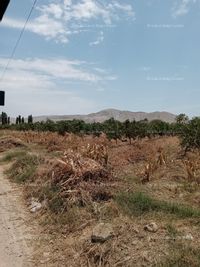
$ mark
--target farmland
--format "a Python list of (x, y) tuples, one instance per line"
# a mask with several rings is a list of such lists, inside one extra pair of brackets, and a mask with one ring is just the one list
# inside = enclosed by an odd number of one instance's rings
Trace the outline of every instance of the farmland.
[[(199, 240), (200, 198), (199, 188), (200, 180), (200, 154), (196, 150), (185, 152), (180, 145), (180, 140), (174, 136), (135, 139), (131, 144), (127, 141), (110, 141), (104, 134), (99, 137), (89, 136), (79, 136), (72, 134), (61, 135), (49, 132), (28, 132), (1, 130), (0, 149), (3, 155), (1, 161), (3, 165), (8, 164), (6, 175), (11, 182), (22, 186), (25, 203), (29, 203), (31, 199), (37, 200), (43, 206), (40, 210), (30, 215), (33, 221), (39, 224), (41, 235), (33, 256), (34, 266), (41, 266), (41, 262), (49, 266), (190, 266), (199, 266), (200, 262)], [(100, 223), (111, 224), (114, 235), (105, 242), (91, 242), (92, 230)], [(152, 224), (155, 228), (151, 229)]]

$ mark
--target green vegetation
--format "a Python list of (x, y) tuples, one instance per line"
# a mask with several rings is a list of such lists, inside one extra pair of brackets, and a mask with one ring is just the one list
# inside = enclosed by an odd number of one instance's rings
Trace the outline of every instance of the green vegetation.
[(200, 118), (194, 118), (191, 120), (186, 124), (182, 127), (181, 135), (182, 145), (184, 147), (187, 149), (194, 148), (200, 148)]
[(178, 115), (174, 123), (169, 123), (159, 120), (148, 121), (147, 119), (139, 121), (131, 121), (127, 120), (123, 122), (111, 118), (102, 123), (95, 122), (93, 123), (87, 123), (81, 120), (75, 120), (59, 121), (55, 122), (50, 120), (39, 122), (33, 123), (33, 118), (30, 114), (26, 123), (24, 118), (19, 115), (16, 119), (15, 124), (10, 124), (10, 120), (6, 113), (2, 113), (1, 116), (2, 124), (0, 125), (0, 129), (7, 129), (23, 131), (33, 130), (36, 131), (44, 131), (57, 132), (62, 135), (65, 135), (65, 133), (71, 133), (80, 135), (84, 135), (91, 134), (94, 136), (98, 136), (102, 133), (105, 133), (108, 139), (121, 140), (127, 139), (131, 143), (132, 139), (147, 137), (152, 137), (158, 135), (162, 136), (165, 135), (179, 135), (181, 139), (181, 143), (183, 147), (187, 149), (194, 148), (200, 148), (200, 118), (194, 118), (190, 120), (185, 114)]
[(131, 216), (134, 215), (140, 216), (141, 215), (148, 212), (164, 212), (169, 214), (173, 214), (181, 218), (196, 217), (200, 217), (200, 210), (193, 209), (193, 208), (178, 204), (154, 199), (144, 193), (138, 192), (134, 193), (130, 193), (122, 192), (123, 193), (119, 193), (116, 197), (116, 201), (120, 207), (121, 207), (124, 212)]
[(171, 224), (168, 224), (166, 228), (168, 233), (171, 238), (175, 238), (180, 234), (178, 230)]
[(162, 136), (165, 135), (176, 135), (180, 136), (182, 146), (187, 149), (194, 148), (200, 148), (200, 118), (198, 117), (194, 118), (190, 120), (185, 114), (181, 114), (176, 117), (176, 121), (173, 123), (169, 123), (159, 120), (148, 121), (147, 119), (139, 121), (131, 121), (127, 120), (123, 122), (111, 118), (102, 123), (95, 122), (93, 123), (87, 123), (81, 120), (75, 120), (59, 121), (55, 122), (50, 120), (39, 122), (33, 123), (33, 118), (30, 114), (26, 123), (24, 118), (19, 115), (16, 119), (16, 123), (10, 125), (10, 120), (6, 113), (2, 112), (1, 116), (1, 122), (0, 129), (7, 129), (23, 131), (33, 130), (36, 131), (44, 131), (57, 132), (62, 135), (65, 135), (65, 133), (72, 133), (80, 135), (84, 135), (91, 134), (94, 136), (98, 136), (102, 133), (105, 133), (108, 139), (121, 140), (128, 139), (131, 144), (132, 139), (147, 137), (152, 137), (158, 135)]
[(28, 121), (26, 124), (24, 118), (19, 115), (16, 119), (16, 123), (11, 125), (7, 124), (1, 124), (0, 127), (2, 129), (7, 129), (23, 131), (33, 130), (36, 131), (44, 131), (57, 132), (62, 135), (66, 133), (72, 133), (80, 135), (86, 134), (91, 134), (98, 137), (101, 133), (105, 133), (109, 139), (113, 139), (117, 140), (119, 139), (126, 138), (130, 140), (130, 144), (132, 139), (141, 138), (146, 136), (163, 135), (168, 135), (175, 131), (174, 126), (168, 123), (164, 122), (160, 120), (155, 120), (148, 123), (148, 120), (138, 121), (131, 121), (127, 120), (123, 122), (118, 121), (113, 118), (109, 119), (102, 123), (96, 123), (98, 122), (91, 123), (87, 123), (81, 120), (77, 120), (59, 121), (55, 122), (50, 120), (39, 122), (32, 123), (33, 119), (31, 115), (28, 117)]
[(10, 116), (9, 118), (5, 112), (2, 112), (0, 116), (0, 120), (2, 125), (4, 125), (8, 124), (9, 126), (10, 122)]
[(25, 155), (18, 157), (18, 158), (13, 164), (10, 169), (5, 172), (8, 174), (9, 178), (14, 180), (15, 182), (22, 183), (26, 182), (28, 180), (30, 181), (34, 176), (36, 169), (40, 159), (37, 156), (33, 155), (25, 154)]
[(41, 185), (38, 188), (34, 193), (36, 194), (35, 197), (36, 197), (40, 200), (39, 201), (47, 200), (48, 204), (48, 207), (50, 211), (56, 214), (60, 213), (58, 212), (64, 212), (62, 211), (67, 210), (67, 203), (64, 202), (62, 197), (60, 195), (60, 187), (52, 184), (50, 183), (46, 183), (48, 184)]
[(0, 161), (3, 162), (8, 162), (14, 159), (18, 158), (18, 159), (26, 155), (27, 152), (23, 150), (17, 150), (9, 152), (5, 155), (5, 157), (4, 155)]

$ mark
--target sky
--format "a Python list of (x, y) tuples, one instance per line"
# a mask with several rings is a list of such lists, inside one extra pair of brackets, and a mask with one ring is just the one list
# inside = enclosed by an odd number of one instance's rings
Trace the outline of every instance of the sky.
[(0, 25), (0, 90), (6, 90), (6, 105), (1, 109), (11, 116), (24, 115), (53, 115), (86, 114), (109, 108), (114, 108), (123, 110), (151, 112), (156, 111), (168, 111), (176, 114), (185, 113), (190, 116), (200, 116), (200, 33), (200, 0), (38, 0), (15, 54), (4, 75), (4, 70), (33, 4), (34, 0), (12, 0)]

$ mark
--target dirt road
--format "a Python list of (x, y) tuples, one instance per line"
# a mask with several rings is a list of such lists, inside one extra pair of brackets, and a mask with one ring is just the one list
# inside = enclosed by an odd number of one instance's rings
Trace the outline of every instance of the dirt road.
[(28, 226), (29, 215), (27, 214), (25, 206), (23, 205), (21, 193), (19, 189), (13, 184), (9, 182), (7, 178), (3, 174), (3, 168), (4, 167), (0, 166), (0, 267), (27, 267), (32, 266), (31, 261), (31, 256), (32, 252), (30, 247), (32, 236), (31, 232)]

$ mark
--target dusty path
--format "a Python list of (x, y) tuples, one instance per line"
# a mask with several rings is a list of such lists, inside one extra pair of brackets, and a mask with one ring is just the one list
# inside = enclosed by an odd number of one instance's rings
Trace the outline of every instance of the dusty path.
[(14, 184), (10, 183), (3, 173), (3, 168), (4, 167), (0, 166), (0, 267), (27, 267), (32, 266), (31, 261), (31, 256), (32, 252), (30, 247), (32, 236), (28, 226), (29, 217), (23, 204), (22, 200), (22, 196), (20, 191)]

